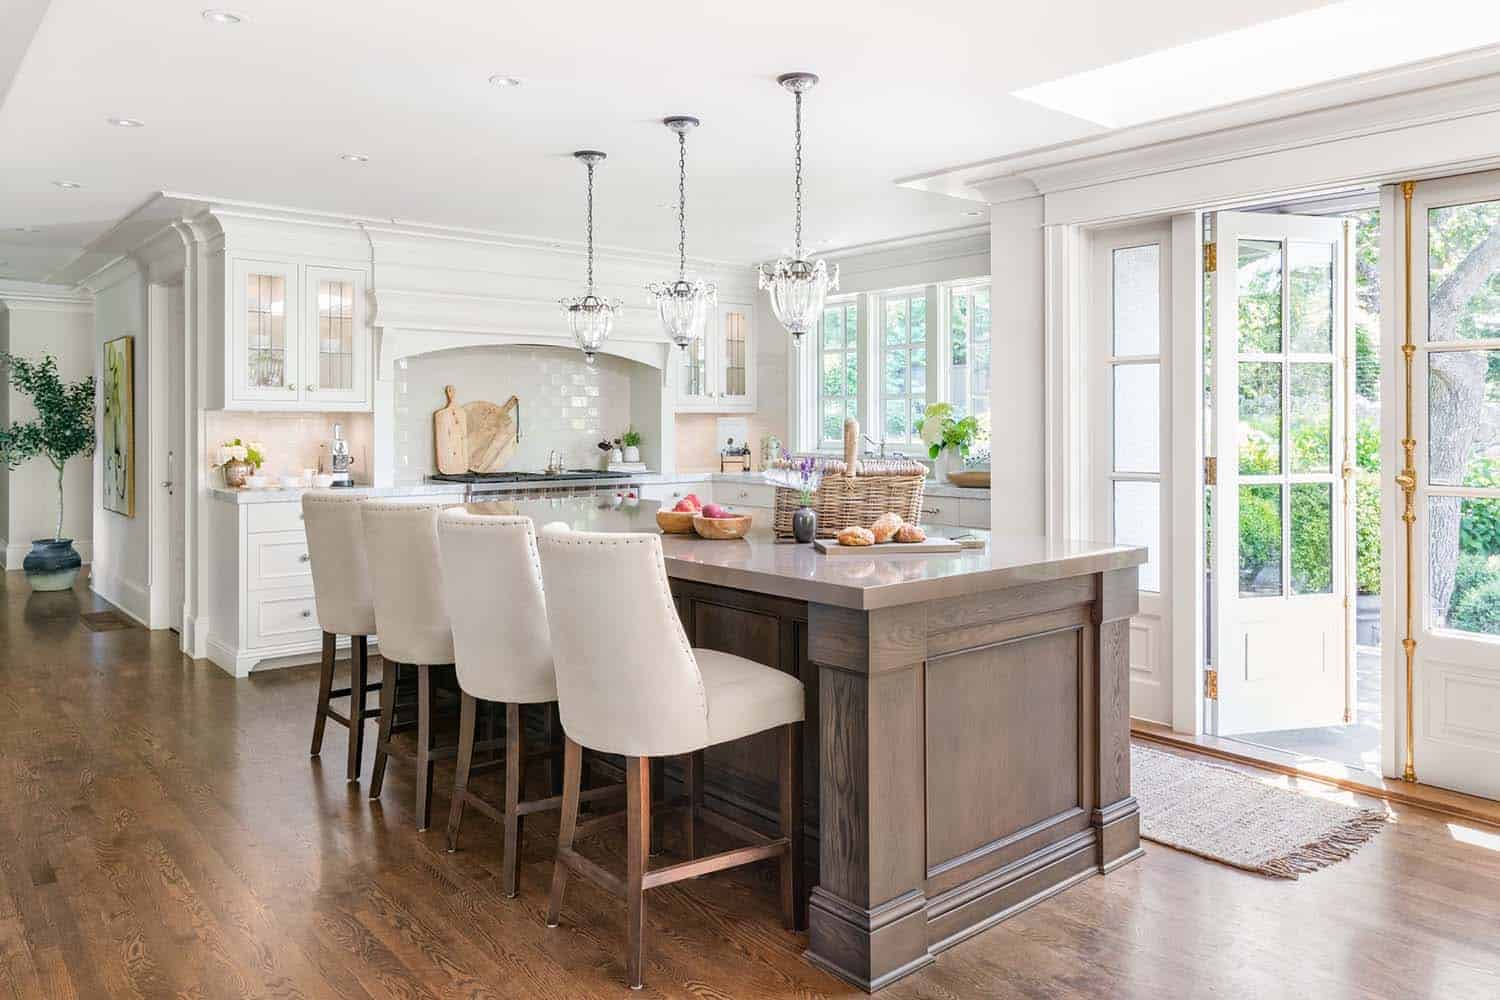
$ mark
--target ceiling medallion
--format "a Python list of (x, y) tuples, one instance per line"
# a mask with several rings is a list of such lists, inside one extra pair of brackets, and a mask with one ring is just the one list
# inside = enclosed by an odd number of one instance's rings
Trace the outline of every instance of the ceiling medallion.
[(689, 282), (686, 277), (685, 177), (686, 135), (700, 124), (699, 119), (689, 116), (675, 116), (663, 119), (663, 124), (676, 133), (679, 145), (679, 179), (677, 207), (679, 231), (679, 273), (675, 281), (649, 283), (646, 287), (654, 301), (665, 332), (674, 344), (684, 349), (703, 336), (709, 314), (717, 305), (716, 285), (698, 280)]
[(593, 197), (595, 166), (606, 158), (606, 153), (592, 150), (580, 150), (573, 154), (587, 169), (587, 282), (585, 295), (577, 298), (563, 298), (560, 302), (574, 337), (585, 356), (586, 363), (595, 364), (595, 355), (609, 335), (621, 304), (618, 300), (599, 297), (595, 294), (593, 236)]
[(794, 157), (795, 175), (794, 200), (794, 245), (791, 260), (783, 258), (757, 269), (759, 288), (768, 292), (774, 314), (792, 336), (794, 344), (800, 344), (802, 336), (817, 326), (828, 292), (838, 290), (838, 264), (828, 266), (824, 260), (808, 261), (804, 253), (802, 235), (802, 111), (803, 94), (812, 88), (819, 79), (814, 73), (784, 73), (777, 82), (794, 95), (795, 105)]

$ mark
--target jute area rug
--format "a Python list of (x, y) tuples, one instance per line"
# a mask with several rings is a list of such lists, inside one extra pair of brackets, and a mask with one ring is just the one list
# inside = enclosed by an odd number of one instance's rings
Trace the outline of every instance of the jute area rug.
[(1291, 879), (1346, 859), (1382, 829), (1386, 819), (1382, 813), (1285, 789), (1231, 768), (1132, 744), (1132, 787), (1140, 808), (1140, 834), (1144, 838), (1246, 870), (1270, 876)]

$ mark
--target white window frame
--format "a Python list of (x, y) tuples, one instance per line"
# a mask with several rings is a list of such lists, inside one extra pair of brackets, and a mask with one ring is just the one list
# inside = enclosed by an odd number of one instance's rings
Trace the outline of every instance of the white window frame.
[[(991, 321), (990, 334), (991, 368), (994, 362), (994, 305), (990, 279), (981, 280), (947, 283), (939, 288), (943, 308), (943, 318), (941, 343), (940, 386), (943, 401), (952, 402), (948, 397), (953, 381), (952, 342), (953, 303), (956, 296), (966, 296), (970, 303), (969, 320), (965, 334), (967, 398), (971, 401), (977, 396), (985, 398), (988, 413), (991, 391), (990, 379), (981, 386), (974, 381), (973, 356), (973, 318), (975, 314), (975, 296), (982, 291), (991, 295), (990, 309)], [(972, 414), (974, 408), (970, 405), (964, 409), (964, 415)]]
[[(881, 291), (872, 327), (878, 360), (872, 386), (875, 405), (875, 425), (881, 433), (872, 436), (900, 449), (915, 449), (920, 452), (921, 440), (913, 425), (927, 404), (936, 400), (937, 374), (934, 370), (935, 346), (942, 346), (938, 330), (944, 326), (938, 305), (937, 285), (929, 285)], [(907, 352), (905, 390), (904, 394), (887, 396), (885, 388), (886, 357), (893, 345), (887, 345), (885, 328), (888, 305), (897, 302), (906, 302), (906, 342), (895, 347)], [(920, 398), (917, 387), (912, 382), (911, 348), (919, 345), (911, 339), (911, 320), (912, 304), (918, 301), (924, 302), (924, 332), (920, 345), (924, 353), (924, 372)], [(894, 439), (886, 435), (887, 403), (898, 399), (905, 401), (907, 437)], [(923, 401), (920, 409), (912, 404), (918, 397)]]
[(844, 327), (845, 345), (836, 351), (830, 351), (823, 342), (824, 325), (821, 319), (815, 334), (813, 374), (813, 404), (817, 446), (819, 451), (842, 452), (842, 431), (837, 439), (828, 438), (823, 435), (823, 410), (825, 401), (836, 399), (847, 403), (851, 398), (846, 392), (837, 396), (824, 396), (822, 372), (822, 359), (828, 353), (840, 353), (847, 368), (852, 350), (856, 373), (852, 412), (863, 426), (865, 409), (863, 400), (866, 390), (866, 379), (862, 377), (866, 364), (866, 345), (861, 334), (862, 314), (858, 296), (840, 296), (826, 301), (824, 309), (824, 317), (832, 309), (846, 315), (851, 305), (855, 311), (854, 329), (849, 331), (846, 318)]

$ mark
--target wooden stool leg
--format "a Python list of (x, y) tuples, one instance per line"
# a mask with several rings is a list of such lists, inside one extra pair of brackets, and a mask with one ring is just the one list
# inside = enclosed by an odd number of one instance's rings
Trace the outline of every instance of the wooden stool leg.
[(778, 736), (779, 750), (780, 834), (789, 839), (790, 849), (779, 858), (779, 881), (783, 920), (787, 929), (800, 930), (806, 927), (805, 878), (803, 861), (802, 780), (801, 746), (802, 742), (802, 723), (783, 726)]
[(519, 704), (509, 702), (506, 706), (505, 793), (503, 864), (503, 891), (507, 897), (513, 898), (518, 894), (519, 880), (520, 847), (523, 819), (517, 812), (524, 783), (525, 749), (524, 729)]
[(467, 787), (471, 771), (476, 724), (477, 700), (465, 691), (461, 696), (461, 706), (459, 728), (459, 743), (454, 786), (447, 832), (447, 851), (456, 852), (459, 832), (467, 796)]
[(351, 668), (348, 758), (346, 770), (346, 781), (358, 782), (362, 765), (363, 740), (365, 728), (366, 687), (368, 682), (368, 661), (367, 636), (351, 636)]
[(325, 730), (333, 680), (336, 638), (332, 633), (324, 632), (322, 636), (322, 650), (320, 683), (314, 728), (311, 743), (310, 756), (319, 757)]
[(626, 882), (628, 929), (626, 962), (628, 987), (636, 989), (643, 987), (643, 964), (645, 913), (643, 878), (646, 870), (651, 834), (652, 761), (637, 757), (626, 758), (627, 798), (627, 878)]
[(554, 702), (544, 705), (545, 717), (544, 731), (549, 754), (546, 759), (545, 773), (549, 795), (560, 795), (563, 789), (563, 779), (561, 763), (562, 751), (562, 732), (558, 703)]
[(430, 754), (436, 743), (432, 715), (433, 690), (431, 668), (427, 665), (418, 665), (418, 733), (416, 755), (417, 772), (415, 809), (418, 832), (428, 830), (432, 797), (434, 765)]
[(558, 856), (554, 863), (553, 879), (547, 921), (547, 927), (558, 927), (560, 918), (560, 910), (569, 871), (567, 865), (562, 858), (562, 852), (572, 849), (577, 822), (582, 776), (582, 746), (568, 738), (565, 743), (564, 762), (564, 784), (558, 836)]
[(703, 751), (699, 750), (687, 755), (684, 760), (684, 790), (687, 801), (683, 822), (684, 852), (686, 858), (693, 859), (698, 858), (699, 848), (697, 834), (697, 822), (701, 811), (703, 795), (703, 768), (704, 762)]
[[(649, 787), (654, 801), (665, 806), (665, 758), (647, 758)], [(648, 856), (658, 856), (662, 850), (662, 838), (659, 823), (662, 813), (653, 811), (648, 831), (649, 833)]]
[(382, 684), (380, 694), (380, 713), (377, 734), (377, 746), (372, 769), (372, 779), (369, 797), (374, 799), (380, 796), (389, 754), (386, 748), (391, 738), (394, 721), (397, 681), (399, 666), (393, 661), (382, 657)]

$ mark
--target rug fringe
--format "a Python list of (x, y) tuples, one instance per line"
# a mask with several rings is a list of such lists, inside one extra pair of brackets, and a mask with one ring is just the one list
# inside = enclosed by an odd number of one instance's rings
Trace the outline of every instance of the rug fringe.
[(1287, 855), (1264, 862), (1256, 870), (1274, 877), (1296, 879), (1301, 875), (1316, 871), (1348, 858), (1386, 827), (1387, 819), (1383, 814), (1368, 810), (1340, 824), (1319, 840), (1303, 845)]

